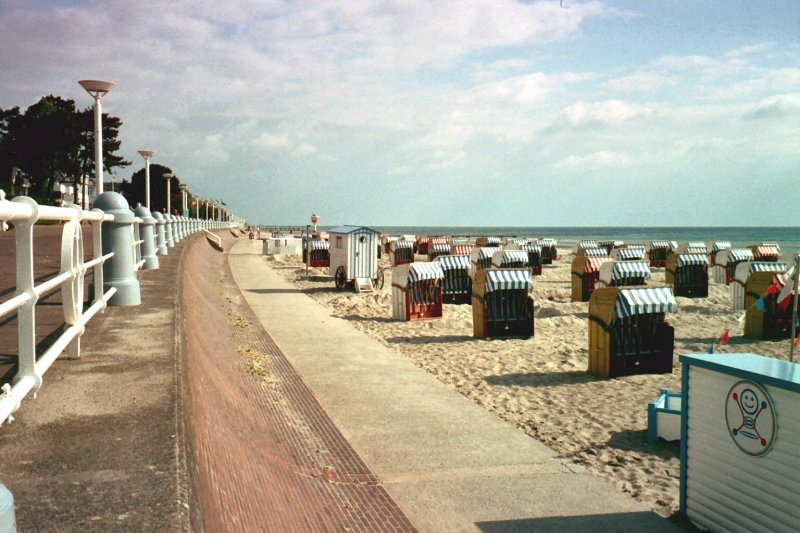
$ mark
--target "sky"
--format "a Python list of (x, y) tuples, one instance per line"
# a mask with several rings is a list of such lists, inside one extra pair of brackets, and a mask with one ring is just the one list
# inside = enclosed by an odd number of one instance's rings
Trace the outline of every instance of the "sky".
[(81, 108), (93, 102), (76, 81), (83, 79), (112, 80), (117, 86), (103, 98), (103, 110), (123, 119), (120, 153), (134, 164), (116, 172), (117, 181), (144, 167), (138, 149), (156, 150), (152, 162), (169, 166), (194, 194), (224, 201), (233, 213), (253, 223), (307, 225), (313, 211), (324, 225), (573, 226), (800, 226), (800, 1), (686, 0), (528, 1), (500, 0), (294, 0), (148, 0), (0, 0), (0, 107), (29, 106), (47, 93), (73, 99)]

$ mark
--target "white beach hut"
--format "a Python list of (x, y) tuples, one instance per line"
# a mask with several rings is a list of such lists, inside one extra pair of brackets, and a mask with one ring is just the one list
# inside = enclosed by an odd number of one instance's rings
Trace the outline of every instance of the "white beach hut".
[(329, 238), (330, 273), (334, 278), (337, 288), (342, 289), (352, 281), (355, 285), (358, 291), (378, 289), (383, 288), (383, 272), (378, 267), (378, 258), (377, 249), (379, 232), (373, 229), (361, 226), (353, 226), (345, 225), (328, 230)]

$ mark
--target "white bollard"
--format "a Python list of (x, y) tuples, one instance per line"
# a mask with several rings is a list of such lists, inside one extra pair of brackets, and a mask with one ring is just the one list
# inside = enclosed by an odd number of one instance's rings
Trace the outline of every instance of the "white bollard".
[(0, 533), (16, 533), (17, 531), (15, 517), (14, 499), (12, 494), (4, 485), (0, 484)]

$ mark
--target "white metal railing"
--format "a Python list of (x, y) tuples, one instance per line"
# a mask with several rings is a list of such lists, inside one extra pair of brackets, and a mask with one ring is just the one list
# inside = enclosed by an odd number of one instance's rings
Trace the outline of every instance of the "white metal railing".
[(143, 221), (140, 217), (135, 217), (131, 229), (132, 234), (131, 237), (134, 260), (134, 265), (137, 271), (141, 269), (145, 262), (142, 256), (142, 243), (145, 242), (141, 238), (140, 227)]
[[(39, 206), (29, 197), (20, 197), (7, 202), (0, 191), (0, 220), (15, 223), (16, 291), (14, 296), (0, 305), (0, 318), (16, 312), (18, 320), (18, 369), (12, 385), (6, 384), (0, 394), (0, 425), (18, 409), (23, 398), (30, 395), (34, 397), (41, 386), (44, 374), (66, 348), (71, 359), (80, 356), (80, 339), (86, 324), (99, 311), (105, 308), (110, 297), (117, 291), (114, 287), (103, 293), (103, 263), (112, 257), (113, 253), (102, 255), (101, 225), (103, 221), (111, 221), (114, 217), (99, 210), (84, 211), (77, 206), (65, 207)], [(59, 274), (37, 285), (34, 278), (33, 227), (37, 221), (63, 221), (61, 245), (61, 262)], [(62, 306), (66, 328), (37, 360), (36, 353), (36, 303), (41, 297), (58, 288), (62, 290)], [(93, 270), (95, 299), (88, 309), (83, 309), (84, 276), (88, 270)], [(84, 262), (82, 220), (92, 224), (93, 257), (90, 261)]]

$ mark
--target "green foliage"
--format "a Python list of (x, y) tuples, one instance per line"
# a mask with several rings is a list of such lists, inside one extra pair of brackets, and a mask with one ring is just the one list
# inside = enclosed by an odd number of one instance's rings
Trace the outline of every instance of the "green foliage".
[[(77, 111), (74, 101), (48, 94), (23, 112), (17, 107), (6, 110), (0, 109), (0, 182), (9, 188), (13, 167), (18, 169), (32, 182), (28, 194), (41, 203), (52, 203), (54, 199), (53, 185), (56, 180), (69, 180), (78, 190), (81, 185), (81, 176), (94, 177), (94, 121), (93, 106)], [(104, 169), (110, 173), (115, 168), (129, 166), (130, 162), (125, 160), (116, 153), (120, 149), (119, 130), (122, 124), (121, 119), (103, 113), (103, 147)]]

